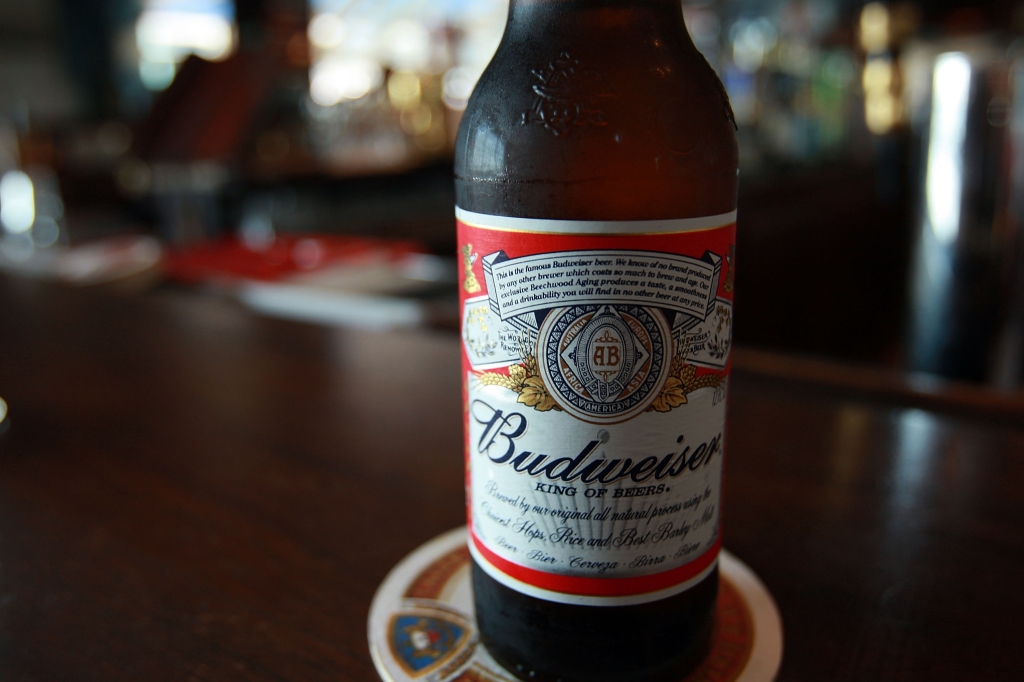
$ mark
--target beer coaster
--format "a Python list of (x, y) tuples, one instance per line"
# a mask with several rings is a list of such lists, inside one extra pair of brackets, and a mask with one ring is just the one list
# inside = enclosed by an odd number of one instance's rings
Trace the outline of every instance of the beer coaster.
[[(384, 682), (515, 682), (516, 678), (495, 662), (479, 642), (476, 632), (466, 528), (461, 527), (438, 536), (404, 558), (387, 576), (374, 597), (368, 618), (368, 635), (370, 651), (377, 670)], [(775, 677), (782, 659), (782, 623), (772, 597), (751, 569), (724, 550), (720, 556), (720, 585), (714, 639), (708, 658), (683, 682), (771, 682)]]

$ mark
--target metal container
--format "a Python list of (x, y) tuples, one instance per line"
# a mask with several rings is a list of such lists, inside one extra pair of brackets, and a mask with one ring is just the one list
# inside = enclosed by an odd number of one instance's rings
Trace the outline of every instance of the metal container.
[(917, 93), (910, 87), (911, 113), (921, 150), (918, 168), (918, 219), (911, 270), (907, 354), (908, 368), (963, 380), (985, 382), (1009, 388), (1021, 385), (1021, 360), (1024, 355), (1024, 285), (1021, 230), (1021, 218), (1024, 207), (1024, 60), (995, 41), (982, 39), (950, 46), (919, 46), (908, 55), (907, 81), (918, 85)]

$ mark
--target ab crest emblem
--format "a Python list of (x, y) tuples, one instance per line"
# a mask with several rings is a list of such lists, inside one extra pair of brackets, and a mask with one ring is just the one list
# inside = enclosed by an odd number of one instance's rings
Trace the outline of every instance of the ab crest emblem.
[(552, 310), (538, 332), (537, 361), (540, 374), (558, 406), (579, 419), (593, 423), (614, 423), (627, 420), (646, 410), (662, 390), (669, 370), (672, 346), (671, 331), (663, 314), (657, 310), (635, 305), (576, 305)]

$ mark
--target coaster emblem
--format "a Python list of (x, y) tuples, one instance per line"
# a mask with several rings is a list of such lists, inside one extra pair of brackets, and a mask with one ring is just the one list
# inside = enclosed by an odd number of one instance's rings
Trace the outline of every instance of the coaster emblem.
[(415, 614), (397, 614), (392, 621), (390, 631), (391, 653), (411, 677), (420, 677), (448, 661), (460, 648), (469, 633), (467, 628), (446, 619)]
[(592, 423), (614, 423), (624, 421), (647, 409), (662, 389), (670, 368), (671, 332), (661, 311), (633, 305), (580, 305), (551, 310), (538, 333), (538, 366), (545, 383), (558, 406), (580, 419)]

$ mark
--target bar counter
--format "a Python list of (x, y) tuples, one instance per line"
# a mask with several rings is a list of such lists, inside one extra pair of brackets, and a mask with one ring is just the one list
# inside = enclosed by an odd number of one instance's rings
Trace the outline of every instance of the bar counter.
[[(355, 332), (258, 317), (223, 298), (171, 289), (136, 297), (72, 289), (0, 277), (0, 395), (10, 407), (0, 438), (0, 680), (292, 680), (371, 681), (377, 679), (366, 643), (366, 616), (374, 591), (393, 564), (423, 542), (464, 522), (458, 335), (449, 331)], [(1024, 407), (1019, 397), (993, 397), (979, 389), (922, 387), (888, 375), (737, 349), (731, 383), (724, 517), (725, 546), (758, 574), (776, 599), (783, 620), (785, 647), (779, 681), (1021, 680), (1024, 597)]]

